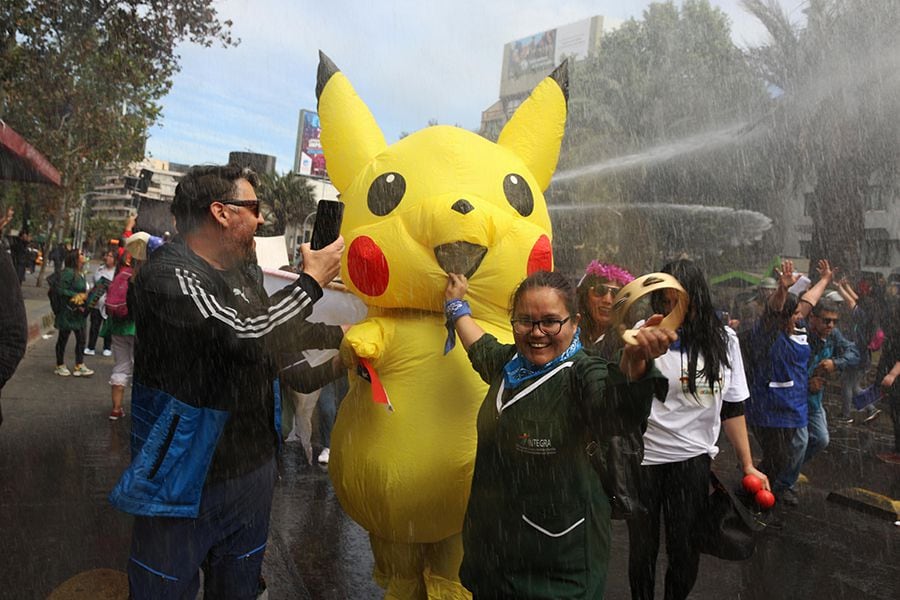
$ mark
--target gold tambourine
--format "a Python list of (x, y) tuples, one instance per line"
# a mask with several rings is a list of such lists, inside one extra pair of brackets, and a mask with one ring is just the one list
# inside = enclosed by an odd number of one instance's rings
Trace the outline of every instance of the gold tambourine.
[(623, 340), (629, 345), (637, 345), (635, 337), (639, 329), (626, 329), (622, 322), (632, 305), (640, 298), (655, 291), (667, 289), (672, 289), (676, 291), (678, 297), (676, 305), (664, 318), (658, 326), (675, 331), (680, 327), (687, 311), (689, 301), (687, 293), (675, 277), (664, 273), (651, 273), (640, 276), (620, 289), (614, 298), (613, 311), (613, 321)]

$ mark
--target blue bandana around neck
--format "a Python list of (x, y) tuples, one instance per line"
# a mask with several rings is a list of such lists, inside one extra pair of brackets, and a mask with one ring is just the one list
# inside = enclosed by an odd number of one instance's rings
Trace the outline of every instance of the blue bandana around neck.
[(526, 381), (544, 374), (569, 359), (582, 348), (580, 337), (580, 328), (577, 328), (571, 344), (561, 355), (542, 366), (535, 365), (523, 357), (517, 352), (513, 357), (504, 367), (504, 380), (506, 389), (514, 389)]

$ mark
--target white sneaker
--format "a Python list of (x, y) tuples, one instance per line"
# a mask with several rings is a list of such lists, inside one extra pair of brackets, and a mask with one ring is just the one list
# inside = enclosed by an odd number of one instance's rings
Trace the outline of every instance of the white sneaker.
[(329, 463), (330, 453), (330, 448), (324, 448), (321, 452), (318, 457), (318, 463), (322, 465), (326, 465)]
[(89, 349), (87, 347), (84, 351), (84, 354), (89, 356), (93, 356), (97, 353), (96, 352), (94, 349)]
[(104, 349), (102, 353), (103, 356), (107, 357), (112, 356), (112, 351), (109, 349)]
[(92, 376), (95, 372), (87, 367), (83, 364), (79, 365), (76, 365), (72, 371), (72, 375), (76, 377), (87, 377)]
[(65, 365), (58, 365), (54, 371), (55, 374), (61, 376), (69, 376), (72, 374), (71, 373)]

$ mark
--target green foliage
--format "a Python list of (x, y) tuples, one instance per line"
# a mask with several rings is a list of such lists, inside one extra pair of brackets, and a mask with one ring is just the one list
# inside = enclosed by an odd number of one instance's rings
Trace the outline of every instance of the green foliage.
[[(598, 56), (575, 66), (569, 131), (570, 141), (577, 147), (593, 142), (596, 149), (591, 158), (614, 155), (664, 140), (701, 132), (717, 125), (745, 120), (764, 98), (762, 87), (746, 63), (740, 50), (732, 44), (726, 15), (705, 0), (687, 0), (680, 8), (671, 2), (650, 4), (640, 21), (632, 19), (604, 37)], [(595, 142), (597, 133), (601, 134), (601, 145)]]
[[(595, 164), (611, 158), (634, 154), (714, 130), (750, 122), (766, 103), (765, 87), (731, 39), (727, 15), (704, 0), (687, 0), (679, 6), (672, 2), (649, 4), (641, 20), (632, 19), (603, 37), (598, 55), (575, 64), (572, 72), (568, 122), (559, 171)], [(751, 163), (737, 144), (727, 150), (721, 148), (595, 176), (587, 176), (552, 186), (550, 203), (598, 204), (679, 203), (753, 208)], [(580, 253), (622, 262), (638, 271), (658, 268), (661, 258), (690, 251), (681, 242), (684, 238), (676, 223), (657, 228), (658, 235), (626, 238), (638, 243), (621, 244), (614, 230), (632, 227), (613, 218), (609, 227), (578, 231), (572, 238)], [(711, 257), (721, 252), (723, 247), (710, 247)]]
[(7, 0), (0, 8), (0, 110), (2, 117), (43, 153), (63, 174), (63, 188), (43, 191), (38, 210), (56, 216), (56, 229), (63, 229), (71, 205), (78, 198), (93, 171), (103, 167), (117, 167), (142, 158), (147, 130), (160, 116), (159, 100), (169, 91), (174, 73), (178, 70), (177, 44), (186, 41), (206, 46), (218, 43), (228, 46), (238, 43), (230, 35), (231, 21), (220, 22), (211, 0)]
[(110, 240), (119, 238), (123, 230), (123, 224), (120, 222), (116, 222), (100, 217), (95, 216), (89, 219), (85, 225), (85, 237), (87, 245), (95, 256), (106, 248)]
[(260, 174), (260, 182), (256, 189), (256, 193), (262, 204), (261, 209), (265, 223), (259, 229), (258, 235), (267, 236), (283, 235), (285, 231), (285, 227), (289, 224), (300, 225), (308, 214), (315, 212), (315, 200), (312, 193), (314, 188), (305, 177), (289, 172), (283, 175), (273, 174)]

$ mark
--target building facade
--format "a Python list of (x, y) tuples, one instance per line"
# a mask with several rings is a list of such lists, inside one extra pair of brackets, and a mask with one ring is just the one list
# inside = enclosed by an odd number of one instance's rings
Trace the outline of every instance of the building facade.
[[(864, 237), (859, 241), (860, 271), (880, 274), (889, 279), (900, 279), (900, 175), (877, 171), (870, 174), (863, 194), (864, 206)], [(781, 225), (779, 229), (780, 245), (785, 256), (809, 257), (813, 228), (812, 212), (815, 202), (815, 178), (813, 174), (792, 185), (785, 191), (781, 214), (773, 216), (777, 227)]]

